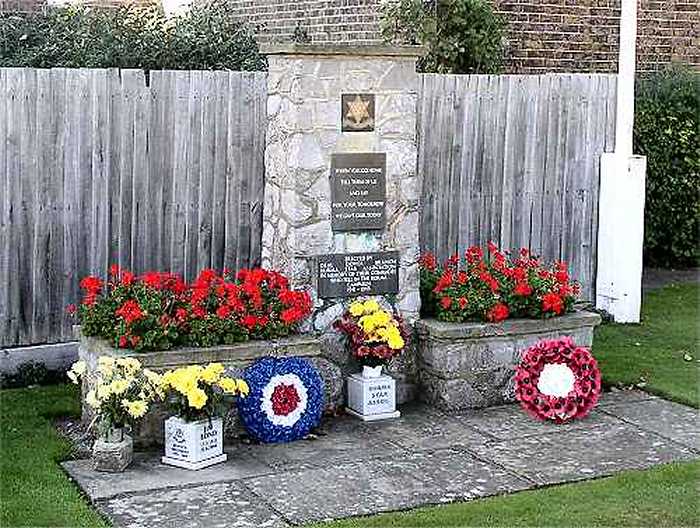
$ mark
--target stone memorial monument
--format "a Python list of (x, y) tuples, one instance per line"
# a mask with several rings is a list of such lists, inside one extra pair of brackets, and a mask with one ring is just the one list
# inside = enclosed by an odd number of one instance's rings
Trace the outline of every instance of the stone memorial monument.
[[(415, 66), (423, 47), (399, 47), (296, 44), (284, 44), (262, 48), (268, 59), (268, 121), (265, 159), (266, 175), (263, 220), (262, 265), (286, 273), (295, 287), (307, 287), (314, 298), (313, 330), (322, 334), (326, 356), (347, 373), (352, 369), (347, 350), (331, 326), (356, 295), (381, 295), (391, 302), (408, 322), (416, 321), (419, 311), (419, 205), (422, 181), (417, 173), (416, 116), (418, 81)], [(397, 377), (398, 402), (411, 398), (413, 354), (409, 352), (388, 370)]]

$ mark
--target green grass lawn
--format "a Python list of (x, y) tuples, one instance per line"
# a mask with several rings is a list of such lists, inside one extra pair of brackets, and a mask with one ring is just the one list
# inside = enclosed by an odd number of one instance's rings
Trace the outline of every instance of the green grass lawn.
[[(696, 499), (700, 474), (700, 461), (665, 466), (646, 471), (624, 473), (605, 479), (553, 487), (475, 501), (331, 523), (331, 527), (378, 526), (532, 526), (700, 526)], [(104, 520), (89, 507), (77, 489), (68, 479), (56, 463), (68, 454), (68, 445), (54, 430), (51, 423), (52, 417), (78, 413), (78, 396), (75, 386), (58, 386), (0, 391), (0, 526), (105, 526)], [(645, 297), (643, 323), (639, 325), (606, 325), (598, 329), (593, 347), (607, 384), (634, 385), (644, 380), (644, 389), (698, 407), (698, 308), (700, 293), (698, 285), (669, 286)]]
[(52, 417), (79, 413), (78, 392), (76, 386), (57, 385), (28, 389), (0, 390), (0, 527), (27, 526), (106, 526), (105, 522), (86, 502), (77, 488), (62, 471), (57, 462), (66, 457), (69, 451), (69, 444), (58, 435), (52, 425)]
[(696, 407), (700, 407), (700, 395), (698, 389), (700, 370), (699, 325), (700, 317), (700, 286), (696, 284), (669, 285), (645, 296), (643, 306), (642, 323), (638, 325), (607, 324), (597, 329), (593, 350), (600, 366), (604, 382), (609, 385), (633, 385), (640, 384), (643, 389), (669, 399)]

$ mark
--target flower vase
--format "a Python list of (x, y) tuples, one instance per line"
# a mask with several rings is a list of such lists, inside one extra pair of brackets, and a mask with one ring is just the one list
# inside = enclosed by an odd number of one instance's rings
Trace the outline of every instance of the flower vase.
[(93, 446), (92, 454), (93, 456), (93, 466), (96, 471), (117, 473), (125, 470), (133, 460), (133, 439), (120, 427), (116, 428), (112, 427), (107, 430), (97, 438)]
[(165, 454), (162, 458), (162, 463), (187, 469), (196, 470), (226, 461), (227, 455), (223, 453), (223, 421), (220, 417), (189, 422), (179, 417), (171, 417), (165, 421)]
[(347, 380), (347, 403), (346, 412), (365, 421), (381, 420), (400, 417), (400, 413), (396, 408), (396, 395), (395, 380), (386, 374), (382, 375), (382, 365), (371, 367), (365, 365), (361, 374), (351, 374)]
[(362, 371), (362, 378), (377, 378), (381, 376), (382, 370), (382, 365), (378, 365), (374, 367), (369, 366), (364, 364)]

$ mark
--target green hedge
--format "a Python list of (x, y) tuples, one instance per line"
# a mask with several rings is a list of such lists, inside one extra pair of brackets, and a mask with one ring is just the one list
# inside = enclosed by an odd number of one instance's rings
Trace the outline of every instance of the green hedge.
[(107, 67), (153, 69), (205, 69), (256, 70), (265, 69), (265, 62), (249, 29), (231, 16), (225, 0), (199, 4), (185, 14), (175, 18), (167, 18), (156, 5), (142, 7), (132, 6), (109, 9), (99, 9), (80, 7), (50, 7), (28, 15), (0, 13), (0, 66), (27, 67)]
[(504, 32), (506, 25), (504, 18), (495, 11), (491, 2), (486, 0), (396, 0), (383, 4), (381, 25), (383, 38), (388, 42), (406, 44), (424, 44), (428, 50), (428, 55), (418, 62), (419, 71), (426, 72), (466, 74), (471, 73), (498, 73), (502, 68), (504, 53)]
[(635, 153), (647, 156), (647, 181), (645, 223), (645, 262), (650, 265), (668, 267), (680, 267), (697, 265), (700, 259), (700, 134), (700, 74), (685, 67), (673, 66), (661, 72), (639, 80), (637, 90), (634, 133)]

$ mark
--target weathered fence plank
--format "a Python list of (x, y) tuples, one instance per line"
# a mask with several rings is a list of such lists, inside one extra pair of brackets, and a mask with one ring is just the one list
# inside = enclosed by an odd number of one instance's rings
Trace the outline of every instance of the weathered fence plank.
[(435, 251), (441, 260), (456, 252), (463, 253), (467, 246), (492, 240), (506, 249), (526, 247), (548, 259), (562, 259), (570, 262), (573, 276), (582, 282), (584, 299), (592, 299), (595, 286), (597, 216), (600, 153), (611, 147), (614, 136), (614, 96), (616, 79), (614, 75), (567, 74), (538, 76), (462, 76), (422, 75), (419, 109), (419, 171), (424, 180), (421, 242), (423, 249)]
[[(113, 262), (139, 273), (152, 269), (172, 270), (192, 278), (202, 267), (239, 268), (259, 262), (260, 243), (248, 239), (261, 236), (263, 161), (266, 108), (265, 73), (151, 71), (149, 85), (142, 70), (70, 69), (35, 70), (0, 68), (0, 260), (0, 345), (9, 346), (70, 340), (72, 319), (66, 314), (67, 304), (79, 302), (79, 279), (89, 273), (105, 274)], [(235, 209), (235, 215), (227, 214), (227, 208)], [(236, 244), (230, 247), (229, 235)]]
[[(151, 71), (148, 84), (142, 70), (0, 69), (0, 231), (0, 345), (9, 346), (70, 340), (72, 322), (64, 307), (79, 300), (78, 280), (87, 273), (105, 273), (112, 262), (139, 272), (154, 269), (172, 270), (190, 278), (204, 266), (235, 269), (259, 263), (262, 227), (266, 102), (265, 73)], [(507, 248), (526, 246), (548, 258), (570, 260), (574, 275), (584, 283), (584, 298), (592, 298), (595, 275), (599, 156), (614, 143), (615, 75), (457, 76), (423, 74), (418, 99), (419, 168), (424, 180), (421, 234), (422, 248), (435, 250), (441, 259), (492, 239)]]

